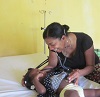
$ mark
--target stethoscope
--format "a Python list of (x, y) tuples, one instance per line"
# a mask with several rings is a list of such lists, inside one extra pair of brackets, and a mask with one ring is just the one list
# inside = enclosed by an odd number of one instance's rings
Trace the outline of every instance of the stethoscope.
[(57, 52), (57, 51), (52, 50), (54, 51), (52, 52), (55, 52), (57, 56), (59, 63), (62, 68), (66, 70), (69, 70), (70, 68), (65, 66), (65, 64), (67, 57), (65, 57), (63, 62), (62, 62), (60, 57)]
[(65, 57), (63, 62), (62, 62), (60, 57), (59, 56), (57, 52), (56, 54), (57, 56), (61, 67), (66, 70), (69, 70), (70, 68), (65, 66), (65, 64), (67, 57)]

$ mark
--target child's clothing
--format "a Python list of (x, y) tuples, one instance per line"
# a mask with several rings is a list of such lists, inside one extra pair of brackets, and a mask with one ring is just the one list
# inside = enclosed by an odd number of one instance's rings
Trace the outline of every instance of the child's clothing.
[[(45, 94), (40, 94), (36, 97), (47, 97), (49, 93), (49, 97), (57, 97), (56, 93), (55, 93), (57, 89), (58, 89), (61, 82), (68, 74), (67, 73), (63, 71), (58, 71), (60, 72), (52, 72), (45, 77), (43, 81), (43, 85), (46, 87), (46, 91), (47, 90)], [(80, 97), (84, 97), (83, 89), (79, 86), (77, 86), (73, 84), (70, 84), (68, 85), (62, 90), (60, 94), (61, 94), (65, 95), (63, 93), (67, 90), (77, 90), (78, 94), (83, 96)], [(62, 97), (61, 95), (60, 97)]]
[(55, 75), (50, 78), (51, 80), (51, 85), (52, 89), (56, 92), (57, 88), (58, 89), (61, 82), (66, 76), (68, 74), (65, 72), (63, 72), (57, 75)]

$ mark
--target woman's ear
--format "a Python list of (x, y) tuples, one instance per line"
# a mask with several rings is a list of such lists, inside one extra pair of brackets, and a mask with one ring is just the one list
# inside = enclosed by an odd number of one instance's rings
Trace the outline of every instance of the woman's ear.
[(62, 38), (60, 39), (64, 40), (65, 39), (65, 35), (62, 35)]

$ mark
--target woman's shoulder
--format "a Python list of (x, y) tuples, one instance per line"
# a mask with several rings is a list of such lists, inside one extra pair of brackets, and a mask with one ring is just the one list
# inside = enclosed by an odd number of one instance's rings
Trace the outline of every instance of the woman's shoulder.
[(76, 32), (78, 33), (73, 33), (76, 35), (77, 39), (77, 43), (80, 44), (81, 48), (83, 48), (84, 52), (85, 51), (90, 48), (93, 44), (93, 41), (91, 37), (87, 34), (82, 32), (80, 33)]
[(82, 40), (84, 42), (91, 41), (92, 43), (92, 39), (88, 34), (81, 32), (70, 32), (72, 33), (76, 36), (77, 40), (81, 40), (80, 41)]
[(69, 32), (75, 34), (76, 36), (85, 37), (91, 37), (89, 35), (83, 32)]

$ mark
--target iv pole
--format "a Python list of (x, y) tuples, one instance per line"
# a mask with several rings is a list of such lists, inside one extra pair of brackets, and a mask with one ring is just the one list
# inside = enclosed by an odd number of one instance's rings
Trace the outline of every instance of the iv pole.
[[(46, 11), (44, 10), (43, 10), (39, 11), (39, 12), (44, 15), (44, 27), (41, 27), (41, 30), (45, 30), (46, 25), (45, 20), (46, 22)], [(44, 54), (46, 54), (46, 45), (44, 40)]]

